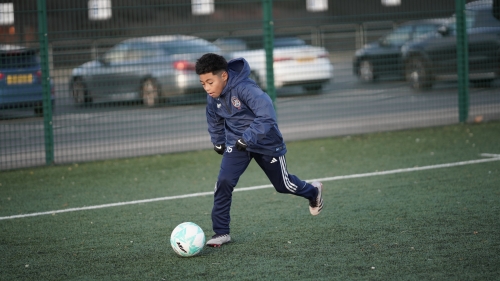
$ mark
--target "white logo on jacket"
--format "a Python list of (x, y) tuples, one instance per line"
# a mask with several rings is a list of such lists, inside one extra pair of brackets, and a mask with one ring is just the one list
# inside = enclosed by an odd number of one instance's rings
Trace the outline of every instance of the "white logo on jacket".
[(232, 105), (238, 109), (241, 109), (241, 103), (238, 98), (233, 96), (232, 98), (231, 96), (231, 99)]

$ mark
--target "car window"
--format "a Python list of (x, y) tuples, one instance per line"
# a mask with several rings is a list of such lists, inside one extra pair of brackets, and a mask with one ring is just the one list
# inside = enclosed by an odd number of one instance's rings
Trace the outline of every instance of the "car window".
[(475, 26), (476, 22), (475, 22), (477, 17), (476, 16), (476, 11), (466, 11), (465, 16), (466, 14), (466, 28), (469, 29)]
[(394, 31), (387, 35), (384, 41), (386, 44), (395, 45), (401, 45), (411, 39), (412, 26), (408, 25), (404, 26), (402, 26), (394, 30)]
[(500, 23), (493, 15), (492, 11), (490, 10), (481, 10), (479, 11), (475, 11), (475, 15), (472, 15), (471, 11), (466, 11), (469, 16), (474, 18), (472, 24), (471, 22), (471, 27), (499, 27)]
[(202, 40), (180, 40), (178, 41), (173, 41), (160, 43), (162, 48), (169, 54), (176, 54), (197, 53), (206, 53), (210, 52), (215, 53), (221, 53), (218, 47)]
[[(473, 11), (467, 10), (466, 13), (466, 27), (467, 29), (471, 29), (474, 25), (475, 17), (475, 12)], [(451, 34), (456, 34), (456, 19), (455, 15), (448, 20), (447, 27)]]
[(248, 49), (248, 47), (245, 41), (241, 39), (237, 38), (219, 38), (213, 42), (215, 45), (219, 47), (222, 51), (226, 53), (231, 52), (246, 50)]
[(114, 47), (105, 53), (104, 58), (106, 62), (111, 63), (120, 63), (126, 61), (128, 49), (129, 49), (127, 44), (119, 44)]
[(275, 38), (274, 41), (274, 46), (275, 48), (284, 47), (303, 46), (306, 45), (305, 41), (299, 38)]
[(132, 44), (127, 52), (125, 60), (130, 61), (141, 61), (155, 59), (161, 56), (162, 54), (156, 44)]
[(0, 68), (7, 69), (16, 68), (20, 68), (36, 66), (39, 62), (39, 58), (35, 51), (30, 51), (23, 50), (19, 51), (0, 52)]

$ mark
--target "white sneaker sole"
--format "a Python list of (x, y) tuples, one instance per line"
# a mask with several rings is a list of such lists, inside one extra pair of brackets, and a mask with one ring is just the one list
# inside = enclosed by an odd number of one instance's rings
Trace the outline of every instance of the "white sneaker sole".
[(323, 186), (321, 182), (316, 181), (312, 183), (310, 183), (318, 189), (318, 194), (316, 200), (318, 202), (319, 202), (317, 207), (313, 207), (309, 206), (310, 211), (311, 215), (315, 216), (319, 214), (322, 210), (323, 206), (323, 201), (322, 194)]
[(231, 238), (229, 235), (221, 237), (209, 239), (206, 243), (206, 245), (210, 247), (221, 247), (222, 244), (225, 244), (231, 242)]

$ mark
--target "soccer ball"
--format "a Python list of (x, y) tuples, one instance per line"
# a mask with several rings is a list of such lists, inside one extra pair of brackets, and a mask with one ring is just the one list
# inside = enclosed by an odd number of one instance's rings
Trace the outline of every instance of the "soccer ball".
[(179, 256), (184, 257), (190, 257), (196, 255), (201, 252), (205, 244), (205, 235), (202, 229), (196, 224), (192, 222), (185, 222), (178, 225), (171, 233), (170, 242), (173, 249)]

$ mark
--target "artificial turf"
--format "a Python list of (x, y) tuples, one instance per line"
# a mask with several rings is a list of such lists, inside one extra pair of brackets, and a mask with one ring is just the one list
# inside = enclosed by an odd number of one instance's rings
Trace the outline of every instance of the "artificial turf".
[[(325, 208), (319, 216), (313, 217), (309, 214), (307, 201), (295, 196), (278, 194), (272, 188), (235, 192), (233, 196), (231, 232), (233, 242), (220, 248), (205, 248), (197, 257), (183, 258), (176, 256), (169, 243), (170, 233), (177, 224), (192, 220), (203, 228), (207, 237), (212, 236), (210, 214), (212, 203), (212, 195), (18, 218), (9, 216), (179, 195), (213, 191), (221, 157), (211, 150), (6, 171), (0, 173), (0, 280), (497, 280), (500, 270), (500, 161), (356, 178), (341, 179), (340, 176), (459, 162), (483, 158), (480, 153), (500, 154), (500, 122), (490, 122), (322, 139), (288, 143), (287, 161), (289, 172), (305, 180), (338, 177), (324, 183)], [(238, 188), (269, 184), (268, 180), (256, 165), (252, 164), (239, 182)]]

